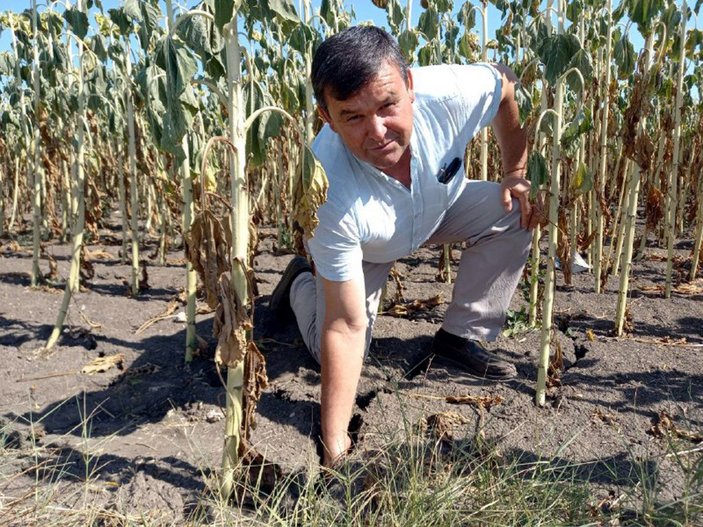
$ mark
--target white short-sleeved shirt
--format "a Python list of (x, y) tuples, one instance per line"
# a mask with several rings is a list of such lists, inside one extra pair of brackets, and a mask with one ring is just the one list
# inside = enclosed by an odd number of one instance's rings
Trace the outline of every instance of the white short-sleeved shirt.
[[(332, 281), (344, 281), (363, 276), (362, 261), (385, 263), (406, 256), (421, 246), (439, 226), (446, 211), (460, 195), (465, 185), (463, 161), (466, 146), (479, 130), (491, 122), (497, 111), (501, 97), (501, 82), (498, 70), (487, 64), (430, 66), (412, 70), (415, 99), (413, 106), (413, 127), (410, 144), (411, 152), (411, 185), (409, 189), (373, 166), (355, 157), (346, 147), (338, 135), (326, 124), (315, 139), (312, 148), (325, 169), (329, 182), (328, 199), (318, 210), (319, 225), (307, 244), (320, 276)], [(457, 157), (463, 162), (458, 173), (447, 185), (437, 181), (439, 170)]]

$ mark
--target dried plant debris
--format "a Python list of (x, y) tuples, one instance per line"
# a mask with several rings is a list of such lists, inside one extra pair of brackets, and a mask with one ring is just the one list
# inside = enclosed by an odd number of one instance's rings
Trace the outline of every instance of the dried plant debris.
[(228, 367), (233, 367), (244, 358), (247, 350), (247, 331), (253, 328), (252, 322), (236, 291), (232, 288), (229, 273), (223, 273), (219, 279), (218, 291), (220, 300), (216, 312), (213, 325), (213, 333), (218, 339), (215, 355), (215, 363)]
[(411, 318), (409, 319), (421, 318), (429, 313), (431, 314), (436, 307), (443, 304), (444, 300), (442, 294), (439, 294), (424, 300), (418, 299), (409, 302), (401, 303), (395, 303), (386, 310), (384, 314), (399, 318)]
[(405, 299), (403, 295), (403, 291), (407, 288), (402, 284), (405, 277), (401, 272), (397, 270), (395, 265), (391, 270), (389, 274), (390, 278), (392, 278), (396, 288), (395, 290), (395, 294), (393, 298), (393, 304), (401, 304), (405, 303)]
[(550, 357), (547, 373), (547, 380), (546, 382), (547, 388), (552, 388), (559, 387), (562, 385), (560, 377), (561, 373), (564, 369), (563, 351), (559, 342), (554, 333), (552, 339), (555, 351)]
[[(687, 283), (682, 283), (672, 288), (672, 291), (683, 296), (693, 296), (703, 293), (703, 279), (696, 279), (695, 281)], [(661, 284), (655, 284), (657, 285), (641, 286), (637, 288), (642, 292), (649, 293), (665, 294), (665, 285)]]
[(703, 441), (703, 433), (690, 430), (685, 430), (680, 428), (674, 423), (674, 419), (665, 411), (661, 411), (653, 420), (653, 423), (647, 432), (657, 438), (662, 438), (672, 436), (698, 443)]
[(105, 372), (111, 368), (115, 367), (121, 370), (124, 368), (124, 355), (121, 353), (99, 357), (92, 360), (81, 369), (81, 373), (86, 374), (92, 374)]
[(168, 319), (172, 317), (173, 313), (180, 307), (181, 303), (179, 299), (175, 298), (170, 301), (165, 309), (160, 313), (152, 317), (142, 324), (135, 332), (135, 334), (140, 334), (154, 324), (159, 321)]
[(294, 218), (307, 237), (312, 237), (319, 222), (317, 212), (320, 206), (327, 200), (328, 180), (322, 165), (309, 148), (305, 146), (302, 153), (302, 157), (294, 187), (293, 198)]
[(423, 423), (426, 427), (427, 431), (431, 433), (437, 440), (444, 441), (453, 441), (452, 431), (455, 427), (466, 424), (470, 421), (467, 418), (455, 412), (440, 412), (442, 413), (433, 414), (425, 418)]
[(595, 423), (600, 422), (610, 425), (617, 424), (618, 418), (617, 414), (613, 412), (604, 410), (600, 408), (596, 408), (593, 412), (591, 416), (591, 421)]
[(157, 372), (161, 369), (159, 366), (152, 363), (147, 363), (140, 366), (132, 366), (130, 367), (116, 378), (110, 383), (111, 386), (115, 385), (125, 380), (129, 379), (133, 379), (153, 374)]
[(467, 404), (478, 408), (487, 409), (502, 404), (505, 399), (499, 395), (492, 396), (488, 395), (484, 396), (467, 394), (462, 396), (446, 396), (445, 401), (452, 404)]
[(231, 230), (229, 221), (225, 220), (223, 225), (212, 212), (205, 210), (197, 215), (186, 238), (186, 254), (203, 283), (205, 287), (207, 305), (214, 309), (218, 305), (218, 282), (222, 274), (230, 271), (231, 267), (229, 258), (230, 250)]
[(260, 398), (262, 392), (268, 385), (268, 378), (266, 372), (266, 362), (264, 357), (258, 349), (255, 343), (252, 340), (248, 345), (245, 361), (244, 382), (244, 417), (242, 425), (244, 432), (243, 437), (250, 438), (250, 431), (256, 427), (255, 418), (256, 405)]

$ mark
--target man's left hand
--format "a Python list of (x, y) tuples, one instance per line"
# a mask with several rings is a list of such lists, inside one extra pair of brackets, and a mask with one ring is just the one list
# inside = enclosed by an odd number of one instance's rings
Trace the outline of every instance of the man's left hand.
[(539, 196), (536, 203), (531, 203), (530, 198), (530, 191), (531, 185), (529, 181), (523, 177), (516, 175), (506, 175), (501, 182), (501, 196), (504, 209), (509, 213), (512, 209), (512, 197), (519, 200), (521, 211), (521, 226), (526, 229), (532, 230), (540, 223), (540, 219), (543, 207)]

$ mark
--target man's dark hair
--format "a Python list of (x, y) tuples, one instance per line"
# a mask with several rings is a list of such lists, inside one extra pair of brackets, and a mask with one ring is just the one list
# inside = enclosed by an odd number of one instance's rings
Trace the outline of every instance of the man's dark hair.
[(322, 43), (317, 50), (313, 59), (311, 77), (315, 96), (318, 103), (323, 109), (328, 109), (324, 91), (328, 89), (331, 96), (338, 100), (346, 100), (354, 95), (376, 76), (381, 66), (387, 61), (397, 66), (405, 83), (408, 83), (407, 64), (395, 39), (382, 29), (374, 26), (353, 26), (333, 35)]

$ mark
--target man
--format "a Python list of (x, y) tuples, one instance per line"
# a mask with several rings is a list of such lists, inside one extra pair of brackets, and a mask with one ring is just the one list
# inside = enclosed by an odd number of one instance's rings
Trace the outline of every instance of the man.
[[(452, 360), (471, 373), (485, 378), (502, 379), (516, 376), (516, 367), (484, 349), (479, 341), (497, 338), (530, 248), (531, 208), (528, 200), (529, 182), (525, 180), (527, 156), (525, 132), (520, 127), (514, 92), (516, 78), (508, 68), (498, 65), (440, 66), (409, 70), (394, 39), (377, 27), (351, 27), (327, 39), (316, 52), (312, 67), (312, 81), (320, 115), (326, 123), (312, 145), (329, 178), (328, 200), (318, 210), (319, 225), (307, 245), (316, 273), (302, 256), (292, 259), (271, 297), (270, 306), (278, 312), (291, 307), (309, 351), (321, 366), (321, 419), (324, 465), (331, 465), (350, 448), (348, 429), (363, 361), (368, 348), (382, 290), (393, 263), (426, 243), (468, 242), (462, 256), (452, 300), (442, 326), (433, 339), (432, 352)], [(481, 128), (491, 124), (501, 150), (503, 173), (502, 183), (468, 182), (464, 176), (463, 160), (466, 145)]]

